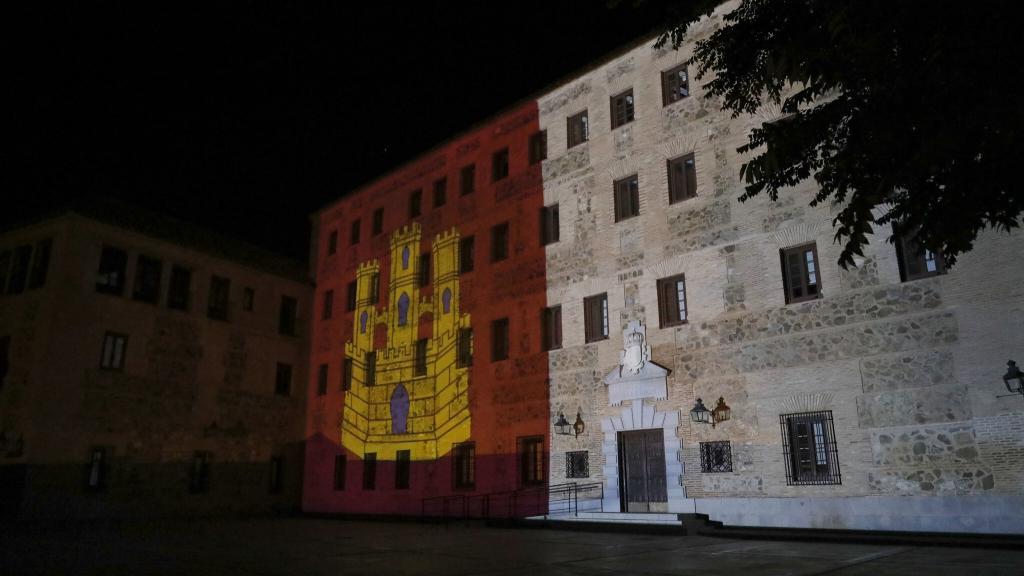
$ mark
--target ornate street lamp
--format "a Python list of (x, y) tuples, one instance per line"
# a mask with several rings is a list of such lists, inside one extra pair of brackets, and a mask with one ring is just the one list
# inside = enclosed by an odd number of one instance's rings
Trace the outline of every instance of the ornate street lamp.
[(1017, 366), (1015, 361), (1009, 360), (1007, 363), (1008, 368), (1006, 373), (1003, 377), (1004, 383), (1010, 394), (997, 396), (998, 397), (1004, 397), (1019, 394), (1024, 396), (1024, 373)]
[(579, 412), (578, 410), (576, 419), (573, 425), (573, 430), (576, 437), (583, 433), (585, 429), (585, 424), (581, 416), (580, 410)]
[(570, 435), (570, 423), (566, 419), (563, 412), (559, 412), (558, 417), (554, 424), (556, 431), (557, 435)]
[(558, 417), (554, 424), (557, 435), (573, 435), (577, 437), (585, 431), (585, 424), (582, 418), (580, 410), (578, 412), (574, 423), (570, 424), (562, 412), (559, 412)]
[(703, 424), (711, 424), (713, 428), (719, 423), (730, 419), (731, 409), (725, 402), (723, 397), (720, 397), (717, 402), (713, 410), (708, 410), (703, 403), (701, 398), (697, 398), (695, 405), (690, 411), (691, 421)]
[(693, 422), (705, 424), (711, 423), (711, 413), (704, 405), (701, 398), (697, 398), (695, 405), (690, 412), (691, 419)]
[(724, 398), (720, 396), (715, 407), (711, 412), (713, 428), (716, 424), (730, 419), (731, 411), (730, 407), (724, 402)]

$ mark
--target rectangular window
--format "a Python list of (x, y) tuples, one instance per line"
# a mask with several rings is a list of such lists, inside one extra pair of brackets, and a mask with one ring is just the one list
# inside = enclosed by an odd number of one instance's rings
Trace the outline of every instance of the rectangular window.
[(457, 367), (464, 367), (472, 366), (473, 360), (473, 335), (472, 328), (460, 328), (457, 337)]
[(820, 297), (820, 284), (816, 248), (815, 243), (779, 251), (781, 255), (784, 286), (787, 304), (816, 299)]
[(669, 70), (662, 73), (663, 106), (680, 100), (689, 96), (688, 74), (686, 64), (684, 63)]
[(545, 477), (544, 462), (545, 464), (543, 437), (539, 436), (519, 438), (520, 476), (521, 485), (525, 486), (545, 484)]
[(279, 316), (279, 333), (283, 335), (296, 336), (297, 299), (287, 296), (282, 296), (281, 300)]
[(415, 350), (414, 371), (414, 376), (425, 376), (427, 373), (427, 361), (428, 339), (424, 338), (416, 340)]
[(380, 276), (379, 272), (374, 272), (370, 278), (370, 285), (369, 304), (376, 304), (379, 302), (380, 286)]
[(349, 358), (343, 358), (341, 366), (342, 366), (342, 370), (341, 391), (347, 391), (351, 390), (352, 376), (352, 360)]
[(395, 489), (409, 489), (410, 485), (410, 475), (411, 463), (410, 450), (399, 450), (396, 452), (395, 473)]
[(135, 278), (132, 297), (135, 300), (154, 304), (158, 304), (162, 270), (162, 260), (139, 255), (136, 262)]
[(346, 293), (346, 310), (349, 312), (355, 311), (357, 304), (357, 281), (352, 281), (347, 284)]
[[(14, 252), (14, 258), (9, 280), (8, 289), (8, 294), (19, 294), (24, 291), (28, 277), (32, 254), (32, 247), (29, 245), (17, 247)], [(123, 271), (121, 276), (123, 279)], [(120, 294), (120, 290), (116, 293)]]
[(351, 221), (350, 228), (350, 245), (356, 245), (359, 243), (361, 234), (361, 221), (358, 219)]
[(431, 277), (431, 252), (426, 252), (420, 255), (419, 261), (418, 282), (420, 287), (425, 287), (430, 285)]
[(210, 478), (210, 471), (212, 456), (209, 452), (201, 451), (194, 452), (194, 454), (189, 476), (189, 492), (195, 494), (204, 493), (209, 490)]
[(377, 462), (376, 453), (365, 453), (363, 461), (363, 490), (375, 490)]
[(375, 236), (380, 234), (383, 232), (384, 220), (384, 208), (379, 208), (374, 210), (372, 220), (372, 234)]
[(571, 451), (566, 453), (566, 478), (590, 478), (589, 467), (589, 451)]
[[(125, 284), (127, 253), (122, 250), (104, 245), (101, 254), (99, 266), (97, 273), (96, 291), (101, 293), (122, 295)], [(12, 270), (12, 284), (14, 274)], [(11, 293), (10, 286), (7, 292)]]
[(670, 204), (696, 197), (696, 178), (694, 154), (690, 153), (667, 161), (668, 173), (669, 195)]
[(212, 275), (209, 292), (208, 311), (208, 317), (212, 319), (223, 320), (228, 320), (230, 285), (230, 279)]
[(731, 445), (729, 441), (715, 441), (711, 442), (700, 442), (701, 471), (705, 473), (721, 473), (732, 472), (732, 466)]
[(0, 294), (4, 294), (6, 292), (7, 284), (7, 280), (9, 276), (8, 272), (11, 264), (11, 251), (6, 251), (0, 252)]
[(474, 267), (475, 251), (475, 244), (473, 235), (460, 239), (459, 248), (459, 269), (460, 273), (465, 273), (473, 271)]
[(585, 339), (587, 343), (594, 342), (607, 339), (609, 334), (609, 325), (607, 293), (586, 297), (584, 303)]
[(93, 492), (100, 492), (104, 491), (106, 487), (107, 467), (107, 456), (106, 449), (101, 447), (95, 447), (90, 452), (90, 456), (88, 472), (86, 482), (86, 490)]
[(634, 120), (634, 100), (632, 87), (630, 89), (611, 97), (611, 128), (614, 129), (624, 125), (630, 123)]
[(189, 309), (191, 289), (191, 271), (185, 268), (178, 266), (173, 266), (171, 272), (169, 291), (167, 301), (167, 307), (171, 309), (187, 311)]
[(473, 193), (475, 190), (475, 164), (471, 164), (462, 168), (460, 172), (460, 195), (464, 196)]
[(896, 238), (896, 249), (900, 272), (901, 281), (905, 282), (939, 275), (945, 273), (944, 261), (941, 255), (923, 247), (917, 242), (915, 233), (901, 233), (894, 226), (894, 234)]
[(374, 386), (376, 377), (376, 352), (372, 350), (365, 353), (365, 386)]
[(640, 211), (639, 199), (638, 178), (636, 174), (619, 180), (614, 181), (614, 200), (615, 222), (619, 222), (639, 215)]
[(507, 147), (494, 153), (492, 157), (492, 181), (498, 181), (507, 177), (509, 173), (509, 151)]
[(509, 250), (509, 224), (505, 222), (492, 227), (491, 234), (491, 258), (492, 262), (502, 261), (508, 258)]
[(657, 284), (660, 325), (662, 328), (684, 324), (687, 320), (687, 312), (684, 274), (657, 280)]
[(252, 312), (254, 309), (254, 303), (255, 293), (253, 288), (249, 287), (246, 287), (243, 289), (242, 306), (243, 311)]
[(454, 489), (473, 489), (475, 486), (475, 444), (471, 442), (455, 444), (453, 451), (453, 477)]
[(322, 311), (322, 320), (326, 320), (331, 319), (333, 312), (333, 307), (334, 295), (333, 290), (328, 290), (323, 294)]
[(338, 239), (338, 230), (332, 230), (329, 236), (328, 241), (328, 247), (327, 249), (328, 255), (332, 255), (336, 253), (337, 249)]
[(447, 178), (443, 177), (435, 181), (433, 187), (433, 205), (435, 208), (444, 206), (446, 204), (447, 188)]
[(275, 394), (281, 396), (290, 396), (292, 380), (292, 366), (289, 364), (281, 363), (277, 363), (276, 367), (275, 390)]
[(499, 361), (507, 359), (509, 355), (509, 322), (507, 318), (503, 318), (492, 321), (492, 361)]
[(28, 285), (28, 289), (36, 289), (42, 287), (45, 283), (47, 275), (52, 246), (52, 239), (46, 239), (36, 243), (32, 261), (31, 271), (29, 276)]
[(420, 216), (422, 212), (422, 189), (417, 189), (410, 193), (409, 200), (409, 218), (415, 218)]
[(546, 307), (542, 312), (542, 348), (546, 351), (554, 350), (562, 348), (562, 329), (561, 306)]
[(559, 218), (559, 206), (557, 203), (549, 206), (542, 207), (540, 215), (541, 245), (547, 245), (558, 242), (560, 237)]
[(101, 353), (101, 359), (100, 368), (107, 370), (123, 370), (125, 360), (127, 336), (122, 334), (107, 332), (104, 337), (104, 341)]
[(529, 138), (528, 148), (529, 156), (529, 164), (533, 165), (547, 159), (547, 136), (546, 129), (532, 134)]
[(336, 491), (341, 491), (345, 489), (347, 476), (347, 458), (345, 454), (337, 454), (334, 459), (333, 488)]
[(589, 127), (587, 111), (585, 110), (567, 118), (567, 149), (586, 142), (589, 138)]
[(328, 365), (326, 364), (319, 365), (318, 373), (317, 396), (326, 396), (328, 384)]
[(282, 457), (278, 456), (271, 457), (268, 473), (269, 478), (268, 485), (268, 492), (272, 494), (278, 494), (282, 492), (283, 487), (284, 461)]
[(794, 485), (841, 484), (841, 479), (831, 410), (804, 413), (780, 415), (780, 425), (782, 430), (784, 458), (786, 464), (787, 484)]
[(2, 336), (0, 339), (0, 390), (2, 390), (6, 382), (6, 377), (9, 371), (10, 361), (10, 336)]

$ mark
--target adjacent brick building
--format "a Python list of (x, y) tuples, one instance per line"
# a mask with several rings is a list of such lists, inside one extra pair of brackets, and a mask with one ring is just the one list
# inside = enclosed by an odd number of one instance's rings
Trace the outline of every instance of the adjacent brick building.
[(312, 290), (303, 265), (172, 220), (108, 201), (77, 207), (0, 235), (0, 468), (5, 512), (34, 517), (81, 517), (252, 512), (293, 509), (300, 491), (309, 300)]

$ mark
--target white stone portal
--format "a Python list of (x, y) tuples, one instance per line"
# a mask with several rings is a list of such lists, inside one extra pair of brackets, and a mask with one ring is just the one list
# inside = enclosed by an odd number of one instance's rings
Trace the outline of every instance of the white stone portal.
[(629, 322), (623, 333), (624, 348), (620, 353), (620, 365), (605, 376), (604, 383), (608, 386), (609, 404), (613, 406), (621, 405), (624, 400), (640, 400), (646, 398), (662, 400), (667, 398), (667, 382), (668, 370), (650, 360), (651, 350), (646, 338), (646, 328), (638, 319)]

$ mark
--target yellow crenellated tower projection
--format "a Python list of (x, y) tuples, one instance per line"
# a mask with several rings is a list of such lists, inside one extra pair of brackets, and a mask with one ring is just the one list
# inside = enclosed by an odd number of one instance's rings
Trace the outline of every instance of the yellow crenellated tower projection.
[[(390, 274), (384, 307), (379, 308), (375, 294), (379, 294), (380, 264), (375, 260), (362, 263), (357, 270), (357, 302), (354, 318), (353, 340), (345, 344), (345, 354), (352, 366), (351, 387), (346, 394), (340, 433), (342, 445), (356, 455), (375, 454), (378, 460), (394, 460), (398, 451), (409, 450), (411, 460), (428, 460), (443, 456), (457, 443), (468, 440), (471, 432), (468, 392), (469, 368), (460, 364), (458, 355), (459, 339), (468, 337), (471, 317), (460, 312), (458, 264), (459, 235), (455, 229), (436, 236), (430, 253), (420, 254), (421, 231), (417, 223), (393, 233), (390, 243)], [(421, 257), (431, 257), (432, 297), (420, 297)], [(381, 325), (387, 328), (387, 345), (374, 351), (374, 330)], [(420, 322), (426, 315), (433, 317), (430, 338), (419, 340)], [(471, 339), (466, 342), (471, 357)]]

